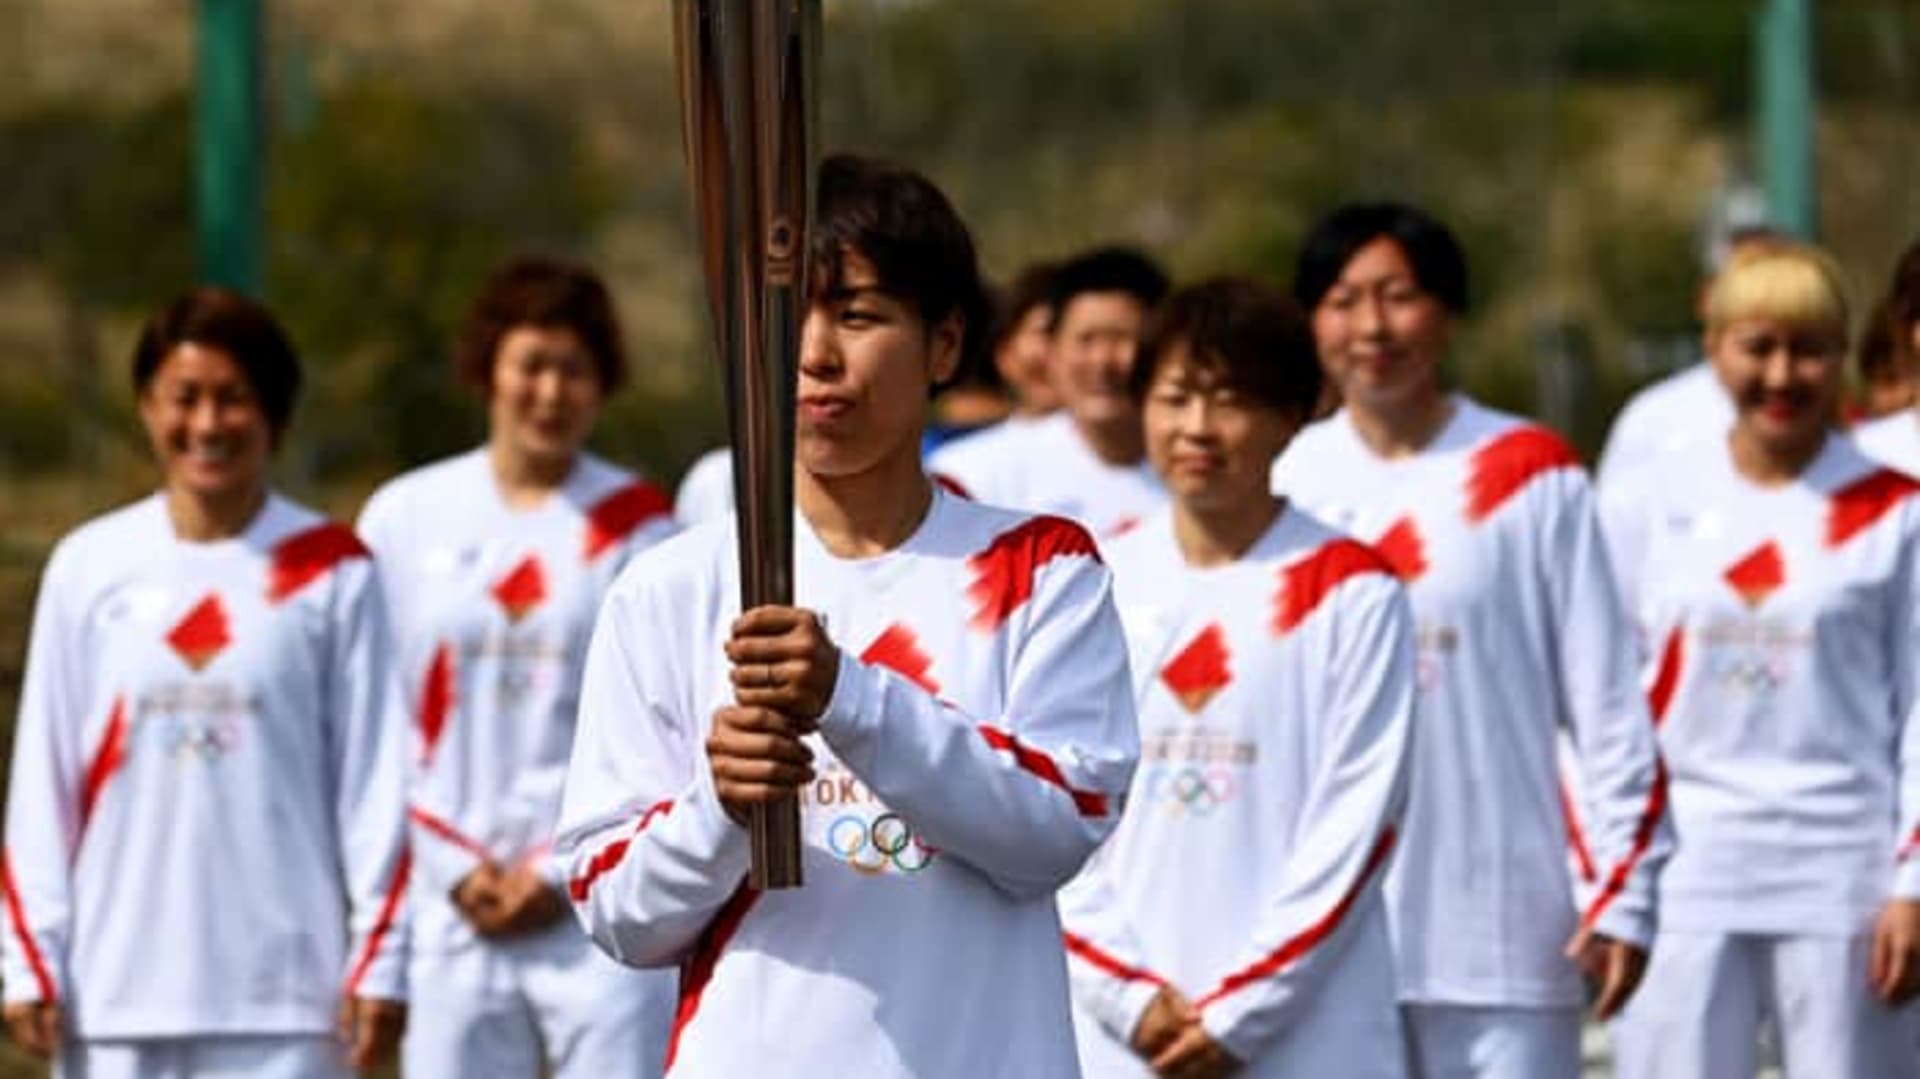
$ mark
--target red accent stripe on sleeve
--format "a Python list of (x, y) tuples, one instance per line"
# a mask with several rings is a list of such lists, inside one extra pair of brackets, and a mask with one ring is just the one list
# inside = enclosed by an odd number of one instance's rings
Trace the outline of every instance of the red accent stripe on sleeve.
[(105, 729), (98, 746), (84, 774), (80, 814), (80, 832), (84, 834), (106, 785), (124, 764), (126, 757), (127, 721), (124, 697), (116, 697), (113, 701)]
[(1684, 668), (1685, 652), (1683, 627), (1677, 625), (1671, 628), (1662, 647), (1654, 680), (1648, 692), (1648, 703), (1656, 729), (1663, 725), (1667, 717)]
[(1577, 870), (1582, 882), (1589, 884), (1595, 883), (1597, 879), (1597, 870), (1588, 845), (1571, 792), (1563, 780), (1558, 786), (1560, 805), (1567, 832), (1569, 847), (1575, 859)]
[(346, 560), (370, 557), (370, 552), (353, 531), (337, 523), (327, 522), (286, 537), (272, 548), (267, 593), (268, 602), (277, 604), (287, 600)]
[(420, 807), (414, 806), (408, 808), (408, 817), (430, 834), (447, 843), (484, 860), (493, 857), (484, 844), (462, 832), (450, 822)]
[(1830, 548), (1837, 548), (1875, 523), (1905, 499), (1920, 490), (1920, 482), (1902, 473), (1888, 469), (1879, 469), (1837, 491), (1830, 499), (1827, 527), (1826, 545)]
[(995, 750), (1010, 753), (1018, 766), (1067, 793), (1080, 814), (1087, 817), (1105, 817), (1108, 813), (1109, 799), (1101, 792), (1074, 788), (1051, 757), (1022, 743), (1012, 733), (982, 723), (977, 728), (989, 746)]
[(1661, 819), (1665, 815), (1668, 796), (1668, 783), (1666, 767), (1662, 758), (1656, 757), (1654, 780), (1640, 820), (1637, 825), (1630, 850), (1612, 870), (1582, 919), (1582, 928), (1591, 930), (1603, 914), (1624, 890), (1633, 871), (1650, 845)]
[(677, 1055), (681, 1037), (698, 1012), (704, 991), (710, 983), (719, 960), (760, 895), (743, 883), (717, 914), (682, 967), (678, 1001), (665, 1058), (665, 1069), (670, 1072)]
[(1311, 951), (1334, 932), (1358, 900), (1368, 882), (1385, 864), (1395, 845), (1397, 837), (1394, 827), (1388, 826), (1380, 835), (1352, 886), (1322, 918), (1285, 941), (1261, 960), (1224, 978), (1216, 988), (1193, 1003), (1197, 1009), (1202, 1009), (1259, 981), (1272, 977)]
[(54, 983), (44, 959), (30, 931), (11, 864), (10, 850), (0, 849), (0, 890), (4, 890), (5, 903), (9, 919), (29, 969), (33, 976), (42, 1002), (56, 1002), (58, 998)]
[(423, 767), (430, 764), (438, 744), (444, 734), (454, 707), (455, 677), (451, 648), (443, 642), (436, 647), (423, 680), (420, 701), (416, 719), (420, 744), (420, 762)]
[(967, 594), (977, 606), (970, 625), (983, 633), (996, 631), (1032, 596), (1038, 569), (1058, 557), (1082, 556), (1101, 561), (1094, 539), (1078, 525), (1059, 517), (1037, 516), (997, 536), (988, 547), (968, 560), (974, 577)]
[(948, 492), (958, 497), (970, 500), (974, 500), (969, 490), (958, 480), (946, 474), (936, 472), (931, 474), (932, 481)]
[(589, 562), (627, 537), (644, 523), (672, 514), (671, 502), (665, 494), (653, 485), (644, 481), (635, 481), (606, 496), (588, 510), (583, 556)]
[(1086, 938), (1069, 932), (1063, 932), (1064, 943), (1069, 953), (1107, 974), (1123, 982), (1146, 982), (1158, 985), (1167, 985), (1163, 978), (1144, 968), (1128, 964), (1102, 949)]
[(627, 852), (633, 839), (642, 833), (657, 818), (669, 814), (675, 805), (672, 800), (663, 800), (648, 808), (628, 835), (610, 843), (591, 857), (585, 870), (570, 880), (568, 889), (570, 897), (577, 903), (586, 901), (592, 886), (598, 879), (618, 866)]
[(1579, 457), (1558, 434), (1541, 427), (1523, 426), (1496, 437), (1477, 450), (1471, 458), (1467, 494), (1466, 518), (1471, 524), (1484, 521), (1541, 474), (1560, 469), (1581, 466)]
[(941, 691), (938, 682), (930, 676), (932, 660), (921, 647), (917, 637), (910, 628), (901, 623), (894, 623), (884, 631), (860, 654), (859, 659), (864, 664), (882, 666), (913, 682), (930, 694), (937, 694)]
[(411, 864), (409, 852), (403, 850), (396, 865), (393, 880), (386, 895), (374, 927), (369, 933), (345, 986), (344, 995), (350, 998), (357, 996), (360, 986), (378, 955), (384, 939), (391, 930), (406, 893)]
[(1285, 567), (1280, 574), (1280, 587), (1275, 597), (1275, 614), (1271, 629), (1276, 636), (1288, 633), (1297, 628), (1323, 603), (1336, 587), (1351, 578), (1368, 574), (1393, 575), (1393, 569), (1375, 549), (1350, 538), (1339, 538), (1326, 543), (1312, 554)]

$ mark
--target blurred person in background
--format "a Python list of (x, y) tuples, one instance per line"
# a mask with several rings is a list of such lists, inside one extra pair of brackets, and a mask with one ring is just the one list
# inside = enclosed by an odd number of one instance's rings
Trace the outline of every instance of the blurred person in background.
[(7, 1027), (17, 1042), (70, 1077), (333, 1077), (389, 1059), (405, 1020), (405, 726), (391, 698), (387, 615), (368, 551), (353, 533), (272, 491), (267, 464), (289, 425), (302, 377), (296, 352), (268, 310), (234, 293), (203, 287), (160, 308), (140, 331), (131, 366), (139, 416), (163, 479), (160, 492), (84, 524), (56, 546), (40, 586), (17, 726), (0, 874), (8, 922), (0, 955)]
[[(1717, 439), (1733, 421), (1733, 409), (1709, 363), (1695, 363), (1634, 393), (1614, 420), (1596, 468), (1596, 487), (1605, 491), (1641, 467), (1659, 467), (1667, 455), (1682, 453), (1700, 441)], [(1715, 274), (1741, 251), (1785, 242), (1785, 236), (1768, 226), (1756, 225), (1735, 230), (1722, 247), (1717, 247), (1695, 299), (1696, 312), (1701, 314)]]
[[(1468, 306), (1467, 266), (1447, 228), (1412, 206), (1378, 203), (1345, 205), (1317, 223), (1300, 253), (1294, 295), (1310, 311), (1321, 363), (1342, 390), (1343, 408), (1297, 436), (1274, 466), (1274, 488), (1313, 515), (1372, 544), (1408, 586), (1416, 622), (1419, 726), (1404, 836), (1387, 884), (1411, 1072), (1418, 1077), (1552, 1079), (1579, 1075), (1583, 976), (1597, 1017), (1608, 1018), (1631, 996), (1642, 972), (1655, 922), (1654, 879), (1670, 845), (1654, 731), (1640, 690), (1630, 624), (1608, 561), (1586, 476), (1571, 448), (1555, 434), (1446, 390), (1440, 371), (1456, 322)], [(1602, 882), (1583, 911), (1574, 906), (1556, 768), (1555, 731), (1568, 730), (1592, 812), (1587, 839)]]
[(1138, 404), (1130, 397), (1129, 378), (1144, 323), (1167, 291), (1168, 279), (1153, 261), (1131, 248), (1111, 247), (1086, 252), (1063, 263), (1052, 277), (1051, 304), (1056, 313), (1051, 356), (1052, 382), (1063, 407), (1039, 419), (984, 467), (969, 466), (954, 474), (935, 461), (936, 471), (957, 481), (972, 497), (991, 504), (1072, 518), (1103, 539), (1122, 533), (1165, 503), (1165, 491), (1146, 459)]
[(734, 507), (733, 477), (730, 447), (724, 445), (705, 451), (685, 472), (676, 491), (673, 508), (674, 519), (683, 529), (730, 514)]
[(969, 481), (984, 482), (1001, 470), (1019, 465), (1024, 439), (1035, 430), (1039, 421), (1059, 408), (1059, 397), (1053, 385), (1051, 365), (1055, 311), (1051, 291), (1056, 270), (1052, 263), (1030, 265), (994, 296), (994, 324), (991, 341), (993, 368), (1003, 389), (1012, 393), (1013, 411), (1000, 423), (935, 449), (928, 457), (929, 470), (971, 492)]
[[(1920, 373), (1920, 239), (1909, 246), (1897, 263), (1880, 311), (1876, 312), (1877, 328), (1887, 339), (1888, 359), (1879, 379), (1867, 374), (1867, 384), (1871, 394), (1869, 414), (1878, 418), (1858, 426), (1853, 435), (1861, 449), (1878, 461), (1920, 478), (1920, 415), (1913, 411), (1916, 405), (1914, 380)], [(1887, 405), (1891, 408), (1875, 410), (1873, 404)]]
[(1895, 347), (1893, 321), (1889, 305), (1884, 298), (1871, 311), (1862, 329), (1859, 343), (1855, 351), (1855, 373), (1857, 380), (1857, 397), (1842, 402), (1843, 417), (1857, 428), (1880, 418), (1903, 412), (1916, 401), (1911, 376), (1900, 367), (1900, 357)]
[[(1093, 539), (1075, 523), (987, 506), (944, 492), (926, 476), (919, 448), (928, 392), (955, 372), (983, 308), (971, 235), (944, 195), (919, 173), (866, 159), (834, 155), (821, 165), (810, 238), (810, 298), (800, 349), (793, 605), (741, 610), (732, 522), (700, 525), (636, 561), (608, 593), (588, 656), (561, 843), (573, 868), (572, 901), (599, 944), (624, 962), (683, 971), (668, 1074), (683, 1076), (852, 1076), (933, 1079), (1072, 1075), (1076, 1058), (1055, 894), (1111, 831), (1137, 756), (1123, 636)], [(798, 799), (805, 887), (761, 893), (748, 886), (750, 807), (789, 796)]]
[(1222, 278), (1174, 292), (1155, 321), (1131, 384), (1143, 407), (1148, 454), (1173, 503), (1106, 547), (1134, 673), (1143, 755), (1119, 830), (1062, 899), (1083, 1072), (1092, 1078), (1161, 1075), (1402, 1079), (1406, 1067), (1381, 882), (1396, 842), (1407, 793), (1415, 663), (1411, 615), (1403, 589), (1378, 554), (1268, 493), (1270, 464), (1315, 409), (1322, 380), (1311, 331), (1286, 294), (1250, 280)]
[(1645, 984), (1615, 1026), (1619, 1074), (1626, 1079), (1751, 1079), (1761, 1025), (1771, 1023), (1789, 1079), (1896, 1079), (1917, 1074), (1911, 999), (1920, 988), (1920, 864), (1914, 839), (1920, 818), (1920, 678), (1920, 483), (1873, 462), (1833, 425), (1847, 354), (1847, 310), (1837, 268), (1818, 250), (1778, 245), (1739, 254), (1712, 287), (1706, 307), (1705, 349), (1737, 412), (1733, 428), (1605, 496), (1606, 527), (1645, 638), (1655, 643), (1647, 674), (1668, 765), (1678, 847), (1660, 879), (1659, 934)]
[(602, 405), (627, 374), (620, 329), (607, 289), (589, 269), (568, 263), (523, 257), (495, 270), (474, 299), (456, 350), (457, 373), (485, 399), (489, 430), (483, 446), (399, 476), (374, 493), (360, 518), (360, 530), (376, 553), (392, 611), (401, 693), (413, 712), (415, 735), (409, 813), (414, 854), (412, 984), (416, 1004), (403, 1059), (409, 1075), (641, 1079), (659, 1074), (675, 991), (671, 977), (624, 968), (598, 951), (569, 915), (564, 864), (550, 850), (573, 736), (582, 659), (601, 598), (628, 559), (673, 531), (668, 501), (654, 486), (584, 450)]

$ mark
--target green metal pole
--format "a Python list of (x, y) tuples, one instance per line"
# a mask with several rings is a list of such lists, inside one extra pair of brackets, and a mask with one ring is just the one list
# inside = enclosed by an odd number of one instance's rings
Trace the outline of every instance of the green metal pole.
[(199, 269), (201, 280), (257, 295), (261, 284), (262, 178), (262, 131), (260, 102), (261, 0), (198, 0), (198, 68), (196, 114), (196, 220)]
[(1814, 74), (1812, 0), (1764, 0), (1757, 16), (1755, 38), (1756, 96), (1756, 137), (1761, 177), (1766, 192), (1769, 220), (1776, 226), (1803, 238), (1812, 239), (1817, 231), (1814, 158)]

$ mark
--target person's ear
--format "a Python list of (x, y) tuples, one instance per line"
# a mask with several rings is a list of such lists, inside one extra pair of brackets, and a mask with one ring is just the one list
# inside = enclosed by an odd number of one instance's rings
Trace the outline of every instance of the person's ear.
[(949, 313), (929, 334), (929, 377), (933, 385), (942, 385), (952, 380), (958, 373), (966, 331), (965, 317), (959, 311)]

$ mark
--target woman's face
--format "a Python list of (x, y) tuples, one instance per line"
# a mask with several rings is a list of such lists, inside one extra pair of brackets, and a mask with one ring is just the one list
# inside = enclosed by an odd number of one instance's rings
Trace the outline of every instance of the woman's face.
[(505, 333), (496, 346), (489, 401), (489, 420), (494, 440), (530, 460), (553, 464), (571, 461), (584, 444), (596, 420), (604, 394), (590, 350), (571, 328), (521, 325)]
[(1757, 318), (1732, 321), (1709, 335), (1707, 346), (1715, 371), (1736, 405), (1736, 427), (1764, 449), (1790, 455), (1816, 447), (1829, 427), (1840, 390), (1845, 360), (1845, 334), (1840, 328), (1789, 324), (1775, 319)]
[(1445, 354), (1452, 318), (1442, 303), (1422, 287), (1403, 249), (1392, 238), (1381, 237), (1359, 248), (1315, 308), (1312, 323), (1321, 363), (1341, 399), (1352, 408), (1372, 411), (1416, 404), (1439, 393), (1438, 366)]
[(1299, 429), (1301, 420), (1232, 388), (1216, 368), (1194, 364), (1185, 342), (1175, 342), (1160, 360), (1144, 399), (1143, 420), (1148, 457), (1175, 500), (1187, 510), (1201, 513), (1267, 505), (1272, 463)]
[(168, 489), (197, 498), (223, 500), (249, 496), (264, 487), (266, 465), (274, 443), (274, 433), (256, 393), (243, 368), (225, 349), (186, 341), (165, 355), (140, 395), (137, 409)]
[(951, 377), (957, 367), (964, 330), (957, 316), (929, 329), (913, 303), (882, 291), (872, 263), (852, 250), (844, 255), (839, 285), (810, 307), (803, 327), (799, 373), (796, 447), (798, 463), (814, 475), (828, 478), (855, 475), (870, 471), (903, 453), (918, 458), (930, 387)]

